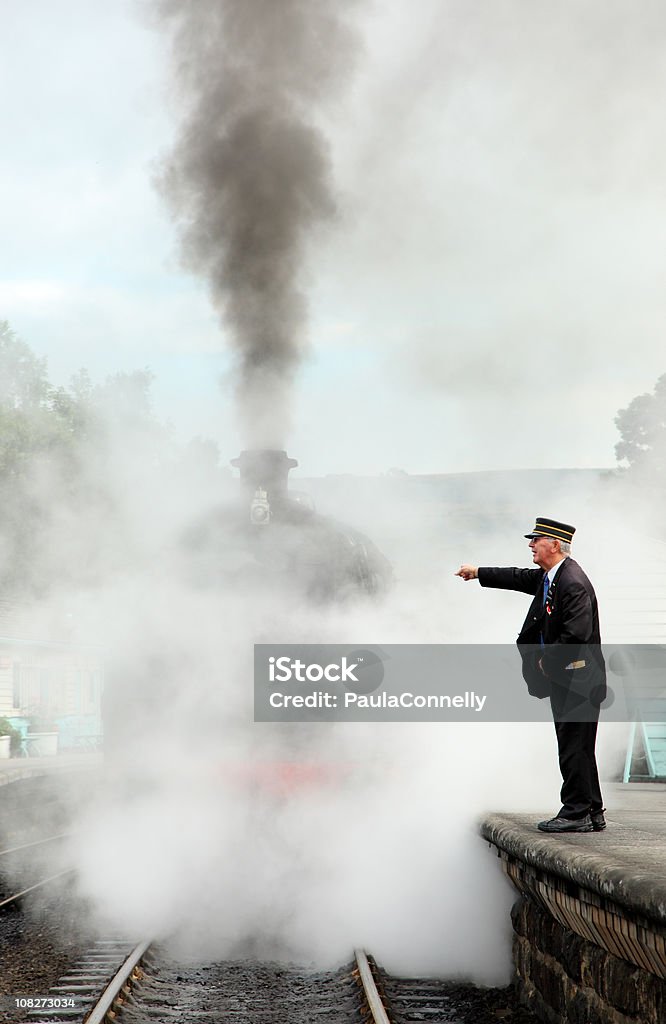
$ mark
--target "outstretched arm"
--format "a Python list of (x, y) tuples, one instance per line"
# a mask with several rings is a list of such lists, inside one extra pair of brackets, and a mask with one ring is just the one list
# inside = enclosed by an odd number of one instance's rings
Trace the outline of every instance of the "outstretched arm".
[(483, 587), (514, 590), (534, 595), (540, 585), (544, 575), (540, 569), (477, 567), (471, 564), (463, 563), (454, 575), (458, 576), (467, 581), (477, 578)]

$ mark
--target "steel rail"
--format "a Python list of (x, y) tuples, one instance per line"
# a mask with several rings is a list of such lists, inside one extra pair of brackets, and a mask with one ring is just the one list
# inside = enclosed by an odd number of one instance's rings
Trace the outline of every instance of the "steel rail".
[(136, 946), (119, 969), (114, 977), (105, 989), (91, 1012), (86, 1018), (86, 1024), (104, 1024), (107, 1015), (112, 1009), (122, 990), (129, 981), (132, 974), (150, 946), (151, 941), (145, 941)]
[(15, 847), (0, 851), (0, 857), (25, 850), (29, 848), (37, 846), (60, 839), (70, 837), (72, 833), (64, 833), (23, 844)]
[(370, 1010), (374, 1024), (391, 1024), (377, 987), (366, 953), (362, 950), (355, 950), (354, 954), (356, 961), (358, 973), (366, 1001)]
[(76, 870), (74, 868), (70, 868), (57, 873), (48, 877), (37, 883), (28, 887), (22, 891), (0, 901), (0, 909), (10, 904), (25, 895), (33, 891), (38, 889), (56, 879), (72, 873)]

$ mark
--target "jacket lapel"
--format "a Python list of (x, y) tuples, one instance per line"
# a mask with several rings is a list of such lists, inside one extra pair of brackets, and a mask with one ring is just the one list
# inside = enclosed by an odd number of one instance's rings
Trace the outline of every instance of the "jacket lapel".
[(562, 583), (566, 581), (566, 576), (568, 572), (568, 563), (572, 562), (571, 556), (567, 556), (564, 560), (564, 564), (561, 565), (556, 574), (554, 579), (550, 585), (547, 597), (547, 603), (552, 609), (555, 604), (558, 588)]

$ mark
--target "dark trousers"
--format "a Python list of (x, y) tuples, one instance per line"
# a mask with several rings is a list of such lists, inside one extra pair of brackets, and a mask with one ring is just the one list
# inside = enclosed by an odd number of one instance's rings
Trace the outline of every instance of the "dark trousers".
[(595, 746), (598, 721), (578, 722), (556, 721), (555, 726), (558, 745), (559, 764), (563, 782), (560, 797), (563, 805), (557, 816), (572, 819), (582, 817), (591, 811), (601, 810), (603, 806), (595, 754)]

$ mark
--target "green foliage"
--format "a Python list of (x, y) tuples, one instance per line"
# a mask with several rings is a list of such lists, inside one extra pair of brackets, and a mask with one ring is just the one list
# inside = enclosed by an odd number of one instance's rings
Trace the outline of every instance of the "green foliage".
[(0, 481), (20, 477), (25, 467), (33, 468), (36, 458), (47, 464), (69, 465), (82, 444), (88, 441), (98, 444), (117, 430), (140, 432), (165, 440), (167, 431), (154, 417), (150, 392), (154, 376), (147, 368), (129, 373), (120, 372), (110, 376), (103, 383), (94, 386), (86, 369), (80, 370), (72, 379), (68, 387), (53, 387), (48, 380), (45, 360), (37, 358), (25, 343), (17, 338), (6, 321), (0, 321)]
[(18, 754), (20, 750), (22, 742), (22, 737), (20, 732), (12, 727), (10, 723), (6, 717), (0, 717), (0, 736), (10, 736), (10, 753), (13, 757)]
[(86, 408), (80, 380), (74, 389), (53, 388), (48, 381), (45, 360), (37, 358), (25, 343), (16, 338), (6, 321), (0, 321), (0, 485), (10, 483), (14, 486), (38, 458), (46, 462), (60, 461), (66, 463), (71, 460), (73, 447), (79, 438), (90, 411)]
[(46, 373), (46, 361), (35, 356), (26, 344), (16, 338), (7, 321), (0, 321), (0, 402), (3, 407), (12, 408), (26, 412), (40, 408), (45, 401), (49, 391), (49, 386)]
[[(26, 344), (15, 336), (7, 322), (0, 321), (0, 503), (0, 567), (4, 596), (19, 592), (43, 593), (54, 582), (92, 572), (99, 552), (111, 552), (110, 537), (120, 553), (124, 547), (132, 556), (127, 501), (135, 494), (149, 508), (151, 491), (159, 493), (169, 472), (184, 456), (175, 446), (170, 430), (153, 413), (151, 391), (153, 376), (149, 369), (114, 374), (101, 383), (93, 383), (87, 371), (81, 369), (66, 386), (53, 386), (48, 377), (46, 361), (37, 357)], [(215, 473), (212, 451), (207, 448), (206, 472)]]
[(615, 419), (615, 423), (623, 439), (614, 447), (618, 461), (625, 464), (632, 473), (648, 479), (655, 485), (666, 485), (666, 373), (657, 380), (652, 394), (646, 394), (638, 396), (632, 400), (627, 408), (619, 411)]

